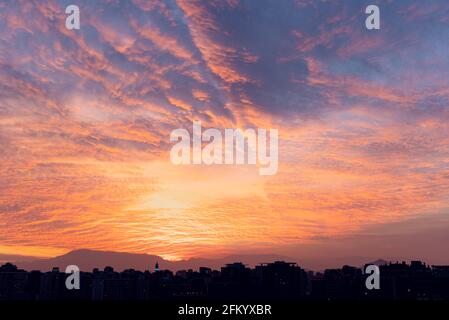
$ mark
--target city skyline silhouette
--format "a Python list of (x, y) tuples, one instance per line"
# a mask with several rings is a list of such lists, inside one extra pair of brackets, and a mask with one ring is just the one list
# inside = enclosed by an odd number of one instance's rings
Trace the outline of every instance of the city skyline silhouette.
[(228, 263), (217, 270), (204, 266), (197, 269), (181, 270), (174, 272), (160, 267), (157, 261), (151, 270), (137, 270), (130, 268), (117, 273), (112, 266), (107, 266), (102, 270), (96, 267), (90, 272), (82, 272), (78, 274), (80, 286), (76, 289), (68, 290), (66, 280), (69, 275), (55, 266), (49, 271), (25, 271), (10, 263), (0, 266), (0, 300), (133, 300), (141, 301), (146, 300), (213, 299), (247, 299), (332, 300), (449, 300), (449, 266), (429, 266), (420, 261), (413, 261), (409, 264), (402, 262), (389, 262), (379, 266), (380, 286), (375, 289), (367, 287), (366, 280), (369, 275), (365, 273), (366, 265), (361, 268), (345, 265), (340, 268), (327, 269), (322, 272), (306, 271), (296, 263), (281, 261), (274, 261), (257, 265), (253, 269), (240, 262)]

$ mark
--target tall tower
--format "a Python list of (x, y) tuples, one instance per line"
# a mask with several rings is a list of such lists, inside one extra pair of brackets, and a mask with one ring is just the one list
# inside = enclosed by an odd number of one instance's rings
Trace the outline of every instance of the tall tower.
[(158, 272), (159, 270), (159, 266), (157, 261), (154, 268), (154, 272)]

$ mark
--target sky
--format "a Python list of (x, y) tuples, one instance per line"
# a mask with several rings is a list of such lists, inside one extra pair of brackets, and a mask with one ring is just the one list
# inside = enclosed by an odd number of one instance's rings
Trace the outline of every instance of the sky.
[[(449, 5), (448, 1), (287, 1), (247, 0), (87, 1), (0, 1), (0, 253), (33, 256), (52, 256), (82, 248), (156, 254), (172, 260), (243, 253), (279, 253), (296, 257), (333, 258), (348, 256), (419, 258), (436, 263), (448, 263), (449, 219)], [(208, 128), (277, 128), (279, 132), (279, 169), (274, 176), (260, 176), (252, 165), (173, 165), (170, 161), (170, 131), (179, 128), (190, 129), (195, 119)], [(81, 27), (78, 31), (65, 29), (65, 7), (72, 3), (80, 7)], [(381, 30), (365, 29), (365, 7), (373, 3), (380, 7)]]

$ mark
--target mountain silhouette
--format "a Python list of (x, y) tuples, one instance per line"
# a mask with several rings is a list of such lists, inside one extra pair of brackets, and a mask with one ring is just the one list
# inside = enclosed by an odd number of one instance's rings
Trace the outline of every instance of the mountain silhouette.
[(381, 259), (378, 259), (369, 263), (366, 264), (371, 264), (379, 266), (383, 265), (387, 265), (389, 262), (385, 260)]
[(153, 271), (157, 261), (160, 269), (166, 269), (174, 271), (192, 269), (197, 269), (202, 266), (218, 269), (227, 263), (240, 262), (252, 267), (258, 264), (282, 260), (292, 262), (297, 262), (293, 259), (285, 256), (264, 254), (258, 255), (232, 255), (217, 259), (192, 258), (188, 260), (172, 261), (166, 260), (159, 256), (155, 255), (93, 250), (85, 249), (79, 249), (67, 253), (63, 255), (52, 258), (27, 261), (16, 261), (14, 262), (18, 267), (29, 271), (32, 270), (49, 271), (54, 267), (59, 267), (62, 272), (69, 265), (77, 265), (81, 271), (91, 271), (95, 268), (102, 269), (107, 266), (111, 266), (117, 271), (122, 271), (126, 269), (145, 270)]

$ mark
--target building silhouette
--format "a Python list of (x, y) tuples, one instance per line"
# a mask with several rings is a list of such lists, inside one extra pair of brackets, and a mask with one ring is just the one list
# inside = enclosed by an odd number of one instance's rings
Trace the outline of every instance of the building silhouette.
[(181, 270), (174, 273), (169, 270), (160, 270), (156, 262), (154, 272), (129, 269), (117, 273), (112, 267), (105, 267), (102, 271), (96, 268), (91, 272), (80, 272), (80, 290), (68, 290), (65, 286), (65, 281), (68, 275), (56, 268), (48, 272), (20, 270), (10, 262), (0, 266), (0, 300), (134, 300), (216, 298), (230, 298), (235, 299), (246, 298), (318, 300), (449, 300), (449, 266), (429, 266), (420, 261), (413, 261), (409, 264), (402, 262), (395, 262), (379, 266), (380, 270), (380, 290), (368, 290), (365, 285), (366, 275), (362, 273), (364, 269), (345, 265), (339, 269), (328, 269), (323, 272), (306, 271), (296, 264), (282, 261), (276, 261), (272, 263), (265, 263), (251, 268), (239, 262), (225, 265), (219, 270), (203, 267), (198, 270)]

